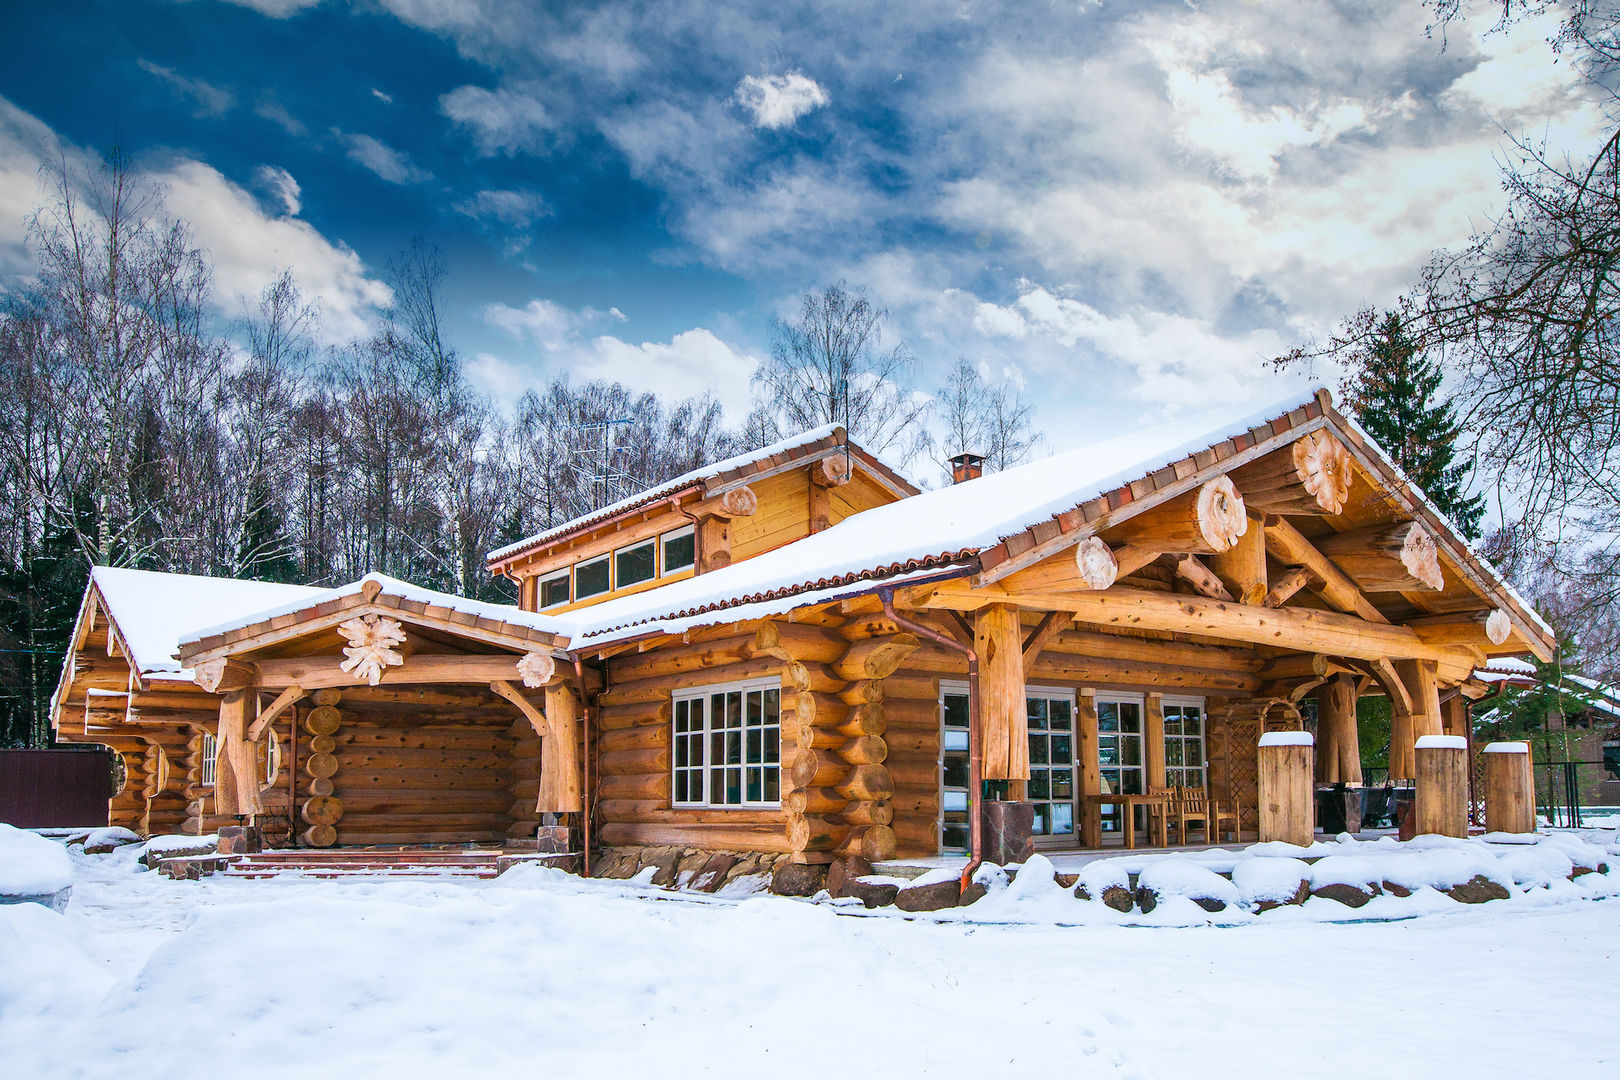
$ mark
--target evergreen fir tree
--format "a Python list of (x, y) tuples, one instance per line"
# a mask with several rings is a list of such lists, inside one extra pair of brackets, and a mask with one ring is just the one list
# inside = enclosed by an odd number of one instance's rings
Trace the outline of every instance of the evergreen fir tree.
[(243, 576), (263, 581), (292, 584), (301, 583), (298, 564), (293, 554), (293, 544), (285, 534), (283, 514), (271, 488), (262, 478), (257, 477), (250, 483), (248, 500), (249, 508), (241, 527), (237, 556), (237, 564)]
[(1364, 354), (1351, 383), (1347, 387), (1347, 403), (1362, 426), (1468, 539), (1479, 539), (1484, 498), (1466, 493), (1468, 465), (1454, 461), (1460, 426), (1451, 403), (1433, 400), (1443, 379), (1438, 363), (1418, 353), (1396, 313), (1388, 313), (1379, 325), (1375, 342)]

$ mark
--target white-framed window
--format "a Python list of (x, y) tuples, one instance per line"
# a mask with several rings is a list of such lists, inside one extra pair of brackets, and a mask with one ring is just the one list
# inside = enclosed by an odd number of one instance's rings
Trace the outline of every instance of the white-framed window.
[(1029, 687), (1026, 692), (1030, 774), (1026, 795), (1035, 807), (1033, 834), (1037, 836), (1072, 835), (1075, 830), (1076, 761), (1075, 754), (1075, 693), (1070, 689)]
[(660, 538), (662, 553), (661, 574), (667, 575), (691, 568), (695, 565), (695, 532), (693, 526), (689, 525), (683, 528), (664, 533)]
[(217, 739), (215, 735), (205, 732), (202, 737), (200, 753), (200, 776), (199, 783), (203, 786), (213, 786), (216, 780)]
[[(1096, 700), (1098, 715), (1098, 747), (1101, 782), (1104, 794), (1140, 794), (1145, 792), (1143, 741), (1144, 719), (1144, 697), (1139, 694), (1113, 694), (1097, 693)], [(1122, 805), (1106, 804), (1101, 807), (1102, 829), (1106, 832), (1120, 832), (1124, 826)]]
[(657, 544), (653, 538), (642, 542), (617, 549), (614, 553), (614, 589), (620, 589), (654, 579), (657, 575)]
[(1170, 786), (1201, 788), (1205, 786), (1207, 765), (1205, 755), (1206, 714), (1203, 698), (1167, 697), (1163, 701), (1166, 783)]
[(673, 696), (672, 805), (687, 807), (772, 807), (780, 805), (780, 679), (766, 679), (679, 690)]
[(569, 603), (571, 599), (571, 569), (565, 569), (540, 579), (537, 588), (537, 605), (540, 610)]
[(575, 595), (576, 599), (582, 599), (611, 591), (611, 563), (610, 556), (605, 555), (578, 564), (574, 567)]
[(941, 755), (940, 836), (941, 851), (945, 853), (966, 852), (969, 847), (970, 810), (975, 801), (970, 790), (969, 777), (970, 718), (968, 687), (966, 683), (942, 680), (940, 684)]

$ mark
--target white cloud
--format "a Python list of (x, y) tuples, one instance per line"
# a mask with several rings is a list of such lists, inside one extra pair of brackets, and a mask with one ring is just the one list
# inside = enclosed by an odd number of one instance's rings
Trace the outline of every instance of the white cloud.
[(543, 149), (544, 139), (554, 126), (543, 104), (519, 88), (501, 87), (492, 91), (482, 87), (465, 85), (443, 95), (439, 100), (440, 111), (448, 118), (469, 129), (482, 155), (487, 156), (500, 152), (537, 152)]
[(348, 157), (387, 182), (400, 185), (422, 182), (431, 178), (431, 174), (415, 165), (407, 155), (369, 135), (345, 132), (339, 129), (333, 129), (333, 135), (344, 145)]
[(301, 188), (297, 181), (286, 169), (268, 165), (261, 165), (254, 173), (255, 185), (279, 203), (284, 216), (296, 217), (301, 209)]
[(370, 92), (375, 99), (386, 105), (392, 105), (395, 99), (389, 94), (377, 88), (373, 87)]
[(517, 229), (521, 229), (552, 213), (542, 196), (532, 191), (494, 189), (479, 191), (467, 198), (457, 201), (452, 207), (456, 212), (480, 221), (495, 223)]
[(195, 116), (222, 116), (234, 105), (234, 98), (229, 92), (200, 79), (189, 78), (170, 68), (162, 66), (141, 58), (137, 62), (141, 69), (165, 82), (176, 94), (193, 102), (196, 107)]
[(278, 19), (286, 19), (318, 5), (323, 0), (226, 0), (226, 2), (239, 6), (250, 8), (268, 17)]
[(829, 103), (830, 99), (826, 91), (815, 81), (797, 72), (782, 75), (746, 76), (737, 85), (734, 96), (736, 101), (751, 112), (757, 126), (774, 130), (791, 126), (801, 117)]
[(307, 134), (307, 127), (289, 112), (284, 106), (277, 102), (268, 100), (259, 103), (254, 110), (257, 115), (279, 126), (290, 135), (300, 138)]
[(336, 343), (366, 333), (377, 310), (388, 305), (393, 297), (386, 285), (370, 276), (359, 255), (340, 243), (333, 243), (308, 223), (289, 216), (268, 217), (253, 196), (204, 163), (182, 159), (154, 176), (166, 188), (169, 207), (189, 220), (198, 243), (209, 252), (214, 270), (217, 299), (223, 314), (233, 313), (240, 296), (254, 297), (285, 269), (291, 268), (303, 292), (320, 305), (324, 337)]
[(623, 322), (627, 319), (616, 306), (605, 312), (589, 307), (574, 311), (547, 299), (535, 298), (520, 308), (495, 303), (484, 308), (484, 321), (521, 342), (539, 347), (539, 364), (527, 368), (486, 353), (468, 370), (493, 393), (508, 397), (544, 383), (553, 373), (566, 372), (572, 379), (618, 381), (638, 391), (650, 391), (671, 399), (713, 392), (734, 423), (748, 413), (751, 378), (759, 359), (731, 347), (706, 328), (695, 328), (673, 335), (669, 342), (629, 342), (611, 334), (594, 332), (607, 321)]

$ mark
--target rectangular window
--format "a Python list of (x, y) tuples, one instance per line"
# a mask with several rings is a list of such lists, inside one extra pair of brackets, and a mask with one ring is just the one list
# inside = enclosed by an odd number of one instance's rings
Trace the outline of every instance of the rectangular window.
[(610, 591), (610, 559), (606, 555), (591, 561), (578, 564), (574, 569), (576, 598), (582, 599)]
[(780, 804), (780, 681), (774, 678), (740, 683), (680, 690), (673, 697), (672, 805), (694, 807), (772, 807)]
[(1027, 797), (1034, 805), (1035, 813), (1033, 832), (1036, 836), (1071, 835), (1075, 832), (1075, 702), (1071, 691), (1030, 688), (1027, 694), (1027, 720), (1030, 766)]
[(216, 782), (217, 739), (215, 735), (208, 733), (203, 733), (200, 754), (200, 776), (199, 783), (203, 786), (213, 786)]
[(617, 550), (614, 554), (615, 570), (615, 588), (620, 589), (652, 579), (656, 576), (656, 546), (654, 541), (650, 539), (645, 542)]
[(969, 816), (973, 801), (969, 785), (969, 700), (966, 686), (961, 684), (942, 684), (940, 699), (941, 737), (941, 786), (940, 849), (942, 853), (967, 852), (969, 845)]
[(568, 603), (571, 598), (571, 578), (570, 571), (564, 570), (540, 580), (539, 584), (538, 603), (539, 608), (543, 609)]
[[(1117, 696), (1109, 697), (1099, 694), (1097, 698), (1099, 764), (1104, 794), (1144, 794), (1143, 743), (1143, 699), (1138, 696)], [(1120, 832), (1123, 826), (1122, 805), (1105, 805), (1101, 807), (1102, 827), (1105, 832)]]
[(1204, 703), (1201, 699), (1178, 699), (1166, 698), (1164, 705), (1165, 771), (1167, 785), (1175, 787), (1202, 788), (1206, 782)]
[(662, 574), (667, 575), (691, 568), (695, 562), (695, 538), (693, 526), (688, 527), (663, 534), (661, 538), (662, 550)]

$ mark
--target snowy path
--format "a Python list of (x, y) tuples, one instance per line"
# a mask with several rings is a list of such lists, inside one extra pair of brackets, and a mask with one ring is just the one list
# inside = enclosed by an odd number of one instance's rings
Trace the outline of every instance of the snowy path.
[(827, 908), (764, 897), (733, 903), (650, 903), (622, 884), (582, 883), (548, 871), (517, 871), (496, 881), (168, 881), (108, 860), (79, 859), (74, 901), (65, 919), (35, 905), (0, 909), (0, 1076), (15, 1079), (127, 1076), (198, 1068), (223, 1077), (516, 1077), (932, 1075), (994, 1076), (1037, 1071), (1125, 1077), (1324, 1075), (1613, 1076), (1620, 1067), (1620, 1030), (1614, 1026), (1620, 899), (1461, 907), (1412, 921), (1336, 925), (1287, 919), (1238, 927), (984, 926), (838, 917)]

